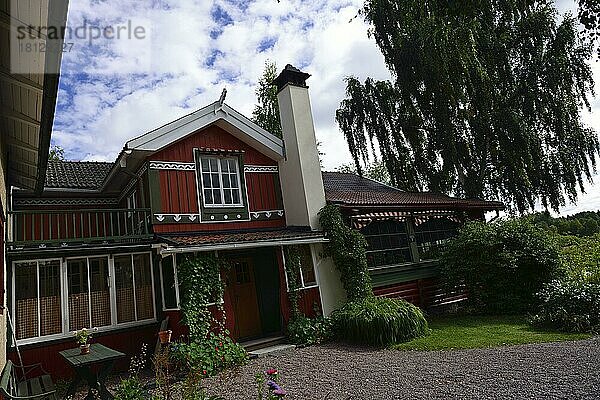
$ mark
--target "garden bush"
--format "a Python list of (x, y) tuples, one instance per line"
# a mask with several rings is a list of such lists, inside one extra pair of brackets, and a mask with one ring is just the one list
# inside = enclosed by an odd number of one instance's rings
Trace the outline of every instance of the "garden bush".
[(172, 344), (171, 351), (171, 355), (174, 361), (190, 371), (200, 371), (203, 376), (211, 376), (225, 369), (244, 364), (247, 360), (247, 353), (243, 347), (234, 341), (228, 336), (228, 332), (218, 333), (218, 334), (211, 332), (204, 341), (193, 341), (189, 343), (177, 342)]
[(486, 222), (469, 222), (461, 230), (458, 236), (450, 242), (440, 262), (440, 270), (442, 281), (451, 289), (461, 288), (466, 289), (470, 303), (480, 312), (501, 313), (523, 313), (531, 310), (535, 302), (535, 296), (542, 288), (544, 284), (563, 275), (560, 250), (554, 235), (535, 225), (525, 218)]
[(540, 304), (535, 314), (530, 318), (530, 322), (535, 326), (556, 329), (571, 332), (600, 332), (600, 285), (596, 284), (570, 280), (566, 281), (555, 280), (544, 287), (538, 294)]
[(423, 336), (428, 333), (428, 325), (421, 310), (417, 307), (403, 300), (372, 297), (366, 299), (350, 302), (332, 314), (332, 318), (335, 336), (339, 339), (346, 341), (369, 345), (384, 346), (399, 343)]
[(288, 328), (288, 340), (292, 343), (298, 345), (311, 345), (325, 342), (331, 339), (332, 335), (332, 324), (330, 319), (321, 316), (314, 318), (309, 318), (303, 315), (299, 315), (289, 321)]
[(581, 238), (573, 236), (558, 236), (558, 240), (561, 250), (564, 265), (568, 275), (572, 279), (584, 282), (595, 283), (600, 284), (600, 235), (596, 235), (591, 237)]

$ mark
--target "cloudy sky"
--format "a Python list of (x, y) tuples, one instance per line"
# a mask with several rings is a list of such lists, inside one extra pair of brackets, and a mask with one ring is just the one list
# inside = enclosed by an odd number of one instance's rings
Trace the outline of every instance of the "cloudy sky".
[[(113, 161), (126, 141), (217, 100), (223, 88), (228, 89), (227, 104), (250, 116), (255, 100), (254, 89), (267, 59), (275, 61), (280, 69), (289, 62), (312, 75), (309, 84), (317, 135), (324, 153), (323, 165), (328, 171), (350, 160), (345, 142), (334, 121), (334, 113), (344, 95), (344, 76), (355, 75), (362, 80), (368, 76), (381, 80), (390, 77), (381, 54), (373, 41), (367, 37), (367, 25), (359, 18), (354, 18), (363, 0), (339, 0), (317, 1), (295, 0), (242, 0), (155, 0), (151, 1), (99, 0), (70, 0), (69, 26), (73, 28), (83, 26), (116, 27), (120, 26), (143, 27), (143, 34), (114, 40), (93, 39), (92, 44), (73, 39), (74, 47), (64, 56), (53, 138), (53, 143), (64, 147), (68, 159)], [(600, 184), (589, 188), (577, 206), (566, 207), (563, 212), (600, 208)], [(584, 119), (600, 132), (600, 102), (596, 99), (594, 113), (585, 112)], [(559, 6), (563, 11), (574, 7), (572, 0), (559, 0)], [(594, 63), (596, 82), (600, 82), (600, 63)]]

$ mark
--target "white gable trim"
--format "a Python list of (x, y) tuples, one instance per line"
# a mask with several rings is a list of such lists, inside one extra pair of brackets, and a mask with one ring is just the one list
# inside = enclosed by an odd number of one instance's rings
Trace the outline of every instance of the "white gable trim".
[(180, 140), (197, 131), (210, 125), (215, 124), (226, 130), (235, 137), (275, 160), (280, 160), (284, 157), (283, 141), (260, 127), (232, 108), (225, 104), (221, 105), (218, 101), (212, 104), (127, 142), (126, 148), (132, 150), (149, 151), (153, 152), (158, 151), (175, 142)]

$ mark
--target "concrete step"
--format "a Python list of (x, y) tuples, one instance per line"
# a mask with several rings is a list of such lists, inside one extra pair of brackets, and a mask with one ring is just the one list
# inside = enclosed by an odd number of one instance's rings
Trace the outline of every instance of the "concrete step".
[(296, 346), (291, 344), (280, 344), (255, 350), (254, 350), (248, 353), (250, 358), (253, 359), (264, 356), (265, 355), (271, 353), (289, 350), (290, 349), (296, 348)]
[(284, 344), (286, 340), (285, 336), (272, 336), (268, 337), (265, 337), (240, 343), (248, 352), (281, 344)]

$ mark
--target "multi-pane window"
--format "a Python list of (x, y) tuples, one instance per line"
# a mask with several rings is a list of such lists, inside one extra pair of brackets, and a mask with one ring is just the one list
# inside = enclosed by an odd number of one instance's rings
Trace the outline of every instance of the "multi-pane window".
[(412, 262), (409, 237), (407, 229), (406, 223), (392, 220), (385, 220), (372, 222), (361, 230), (368, 244), (367, 253), (367, 259), (369, 268), (374, 268), (384, 266), (394, 265)]
[(154, 319), (153, 280), (149, 253), (138, 254), (116, 255), (112, 261), (106, 256), (68, 258), (63, 262), (56, 260), (17, 262), (13, 263), (14, 279), (14, 311), (17, 340), (69, 334), (68, 332), (85, 328), (99, 328)]
[(243, 206), (242, 202), (242, 198), (238, 159), (234, 157), (229, 157), (225, 158), (217, 157), (200, 156), (201, 177), (203, 198), (205, 206), (212, 207), (219, 206), (223, 207), (228, 206)]
[(62, 332), (61, 290), (60, 277), (61, 264), (59, 259), (46, 261), (21, 262), (15, 263), (14, 276), (14, 289), (16, 332), (17, 339), (23, 339), (32, 337), (53, 335)]
[(449, 240), (457, 235), (460, 223), (445, 217), (431, 218), (415, 226), (415, 234), (420, 260), (426, 260), (437, 259), (445, 249), (446, 245)]
[[(298, 248), (300, 260), (300, 268), (296, 276), (296, 280), (300, 288), (308, 288), (312, 287), (317, 286), (317, 283), (313, 258), (310, 246), (308, 245), (299, 245)], [(287, 269), (286, 272), (287, 275)]]

